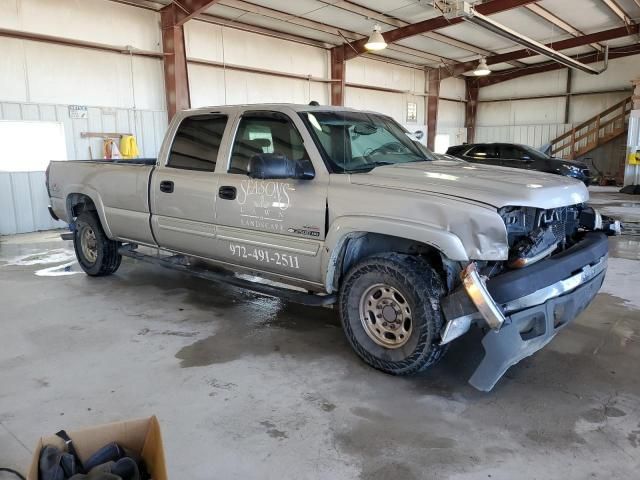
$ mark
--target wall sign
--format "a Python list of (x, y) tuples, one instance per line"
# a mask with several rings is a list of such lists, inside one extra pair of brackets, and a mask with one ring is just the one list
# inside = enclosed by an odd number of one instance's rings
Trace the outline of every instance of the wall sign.
[(70, 118), (75, 119), (87, 119), (88, 117), (88, 110), (87, 106), (75, 105), (69, 105), (68, 110), (69, 108), (69, 114)]
[(407, 122), (416, 122), (417, 120), (417, 103), (413, 102), (408, 102), (407, 105)]

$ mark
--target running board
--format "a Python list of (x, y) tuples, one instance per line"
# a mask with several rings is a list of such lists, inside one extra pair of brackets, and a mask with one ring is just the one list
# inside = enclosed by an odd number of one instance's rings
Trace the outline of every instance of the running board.
[(220, 272), (200, 267), (191, 266), (184, 263), (186, 256), (182, 255), (165, 256), (155, 255), (148, 255), (138, 252), (132, 245), (126, 245), (119, 248), (119, 253), (124, 256), (170, 269), (179, 271), (203, 279), (248, 290), (265, 295), (283, 299), (290, 302), (311, 306), (322, 306), (334, 304), (337, 300), (336, 294), (320, 295), (301, 292), (286, 288), (254, 282), (236, 277), (233, 273)]

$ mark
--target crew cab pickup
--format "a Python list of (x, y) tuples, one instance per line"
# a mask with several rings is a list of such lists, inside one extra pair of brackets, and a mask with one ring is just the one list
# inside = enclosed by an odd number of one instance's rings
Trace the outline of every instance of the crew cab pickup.
[(490, 390), (510, 366), (544, 346), (591, 302), (604, 280), (608, 251), (607, 235), (619, 233), (619, 223), (606, 218), (587, 205), (588, 191), (581, 182), (555, 175), (475, 164), (432, 154), (391, 118), (380, 114), (338, 107), (272, 104), (201, 108), (178, 113), (170, 124), (157, 160), (51, 162), (46, 176), (52, 215), (71, 224), (78, 263), (89, 276), (111, 275), (118, 269), (123, 255), (311, 305), (337, 305), (348, 342), (366, 363), (389, 374), (406, 375), (426, 369), (443, 357), (449, 343), (476, 326), (482, 329), (485, 355), (469, 382), (478, 389)]

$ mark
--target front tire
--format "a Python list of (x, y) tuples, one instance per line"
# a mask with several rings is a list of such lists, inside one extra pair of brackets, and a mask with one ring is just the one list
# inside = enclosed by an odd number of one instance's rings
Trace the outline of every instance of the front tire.
[(102, 228), (98, 217), (95, 212), (87, 211), (83, 211), (78, 217), (75, 222), (76, 226), (74, 234), (74, 248), (78, 262), (82, 269), (90, 276), (105, 276), (114, 273), (119, 267), (121, 263), (122, 257), (117, 251), (121, 243), (109, 239)]
[(340, 311), (343, 328), (350, 344), (357, 354), (370, 366), (393, 375), (409, 375), (417, 373), (435, 364), (445, 354), (446, 346), (440, 346), (439, 341), (443, 320), (440, 308), (440, 299), (446, 291), (438, 274), (426, 261), (419, 257), (395, 253), (386, 253), (368, 257), (350, 269), (341, 285), (340, 294)]

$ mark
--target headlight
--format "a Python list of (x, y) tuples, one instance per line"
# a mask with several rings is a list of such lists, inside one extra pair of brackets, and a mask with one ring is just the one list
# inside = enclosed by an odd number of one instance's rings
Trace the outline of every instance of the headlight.
[(577, 174), (581, 173), (582, 169), (579, 167), (568, 165), (561, 165), (561, 168), (572, 173)]

